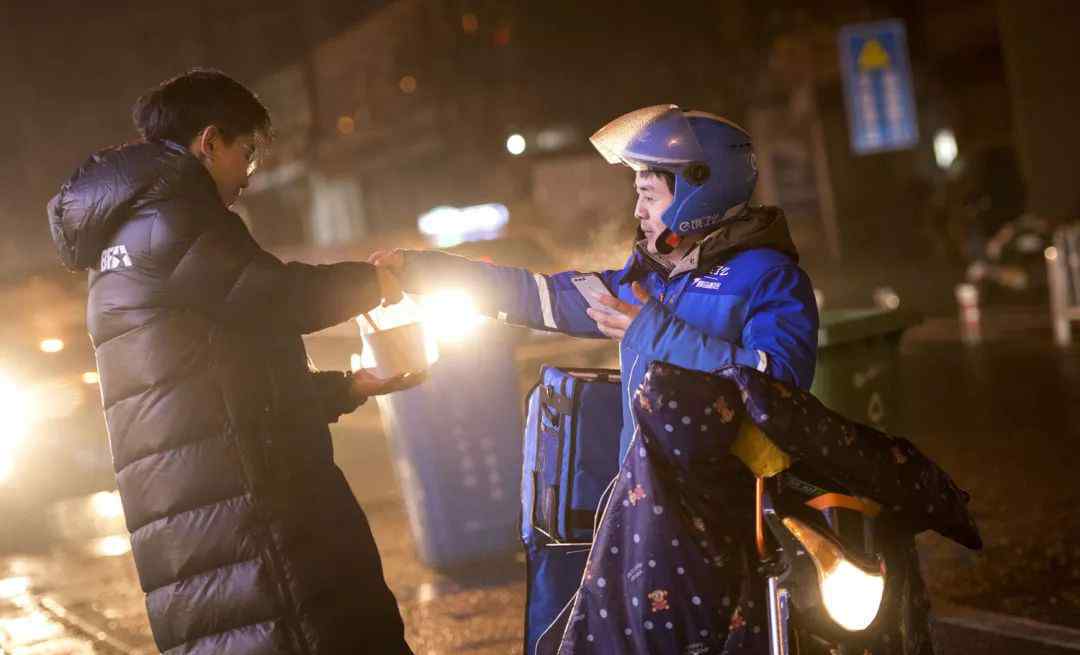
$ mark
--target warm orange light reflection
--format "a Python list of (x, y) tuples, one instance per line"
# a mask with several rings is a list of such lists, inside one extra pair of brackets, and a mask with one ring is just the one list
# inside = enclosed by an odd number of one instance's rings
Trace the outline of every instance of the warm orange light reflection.
[(0, 579), (0, 599), (7, 600), (11, 600), (28, 592), (29, 586), (29, 578), (24, 576), (19, 576)]
[(103, 557), (114, 557), (126, 554), (131, 551), (130, 539), (124, 535), (112, 535), (94, 540), (91, 545), (91, 549), (94, 554)]
[(93, 494), (90, 498), (90, 504), (95, 515), (102, 518), (115, 518), (123, 516), (123, 508), (118, 491), (103, 491)]
[(475, 34), (479, 27), (479, 21), (476, 15), (472, 13), (467, 13), (462, 16), (462, 28), (465, 33), (470, 34)]
[(340, 116), (337, 121), (337, 130), (343, 135), (351, 135), (355, 130), (355, 122), (353, 118), (349, 116)]
[[(62, 636), (64, 632), (63, 626), (49, 618), (45, 613), (38, 611), (12, 618), (0, 619), (0, 633), (6, 634), (11, 645), (16, 646), (26, 646)], [(24, 652), (20, 647), (17, 652)]]

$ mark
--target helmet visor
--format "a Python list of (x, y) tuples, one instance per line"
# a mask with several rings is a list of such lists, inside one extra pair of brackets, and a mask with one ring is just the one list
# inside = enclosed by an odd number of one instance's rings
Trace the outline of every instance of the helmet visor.
[(595, 133), (589, 140), (609, 163), (626, 165), (635, 170), (662, 169), (676, 172), (690, 163), (704, 161), (705, 155), (684, 113), (675, 105), (657, 105), (636, 110), (613, 120)]

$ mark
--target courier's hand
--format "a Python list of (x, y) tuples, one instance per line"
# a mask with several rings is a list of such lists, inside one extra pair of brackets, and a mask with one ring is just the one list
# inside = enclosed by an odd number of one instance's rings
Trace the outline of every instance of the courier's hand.
[[(621, 341), (630, 325), (642, 309), (642, 305), (634, 305), (610, 296), (601, 296), (597, 300), (610, 309), (604, 311), (588, 308), (587, 315), (595, 321), (600, 332), (613, 339)], [(638, 282), (632, 284), (632, 290), (636, 298), (644, 304), (651, 299)]]
[(402, 249), (396, 249), (389, 251), (377, 251), (371, 254), (368, 259), (368, 263), (380, 268), (389, 270), (396, 275), (402, 275), (404, 267), (404, 254)]
[(370, 369), (359, 369), (354, 372), (352, 378), (353, 389), (356, 394), (363, 398), (391, 393), (408, 389), (417, 386), (426, 380), (428, 376), (427, 372), (406, 373), (390, 378), (380, 378), (374, 375)]

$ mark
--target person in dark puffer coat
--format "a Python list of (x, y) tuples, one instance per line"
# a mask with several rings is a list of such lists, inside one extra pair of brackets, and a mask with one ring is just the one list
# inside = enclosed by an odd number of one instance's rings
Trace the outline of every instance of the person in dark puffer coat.
[(217, 71), (196, 70), (163, 83), (138, 101), (133, 116), (144, 141), (95, 153), (60, 190), (47, 207), (53, 238), (66, 267), (89, 271), (88, 325), (96, 356), (114, 466), (151, 626), (157, 647), (166, 654), (293, 655), (410, 653), (396, 601), (385, 583), (380, 558), (366, 517), (334, 462), (328, 425), (370, 396), (410, 386), (412, 379), (378, 380), (365, 373), (312, 372), (300, 335), (328, 327), (401, 296), (393, 279), (358, 261), (321, 266), (282, 262), (258, 246), (239, 217), (228, 209), (246, 183), (258, 145), (270, 135), (269, 113), (248, 89)]

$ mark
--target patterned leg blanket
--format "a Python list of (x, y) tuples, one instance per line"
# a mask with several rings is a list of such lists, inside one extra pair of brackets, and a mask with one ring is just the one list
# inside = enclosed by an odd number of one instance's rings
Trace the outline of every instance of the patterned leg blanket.
[[(754, 549), (754, 475), (729, 452), (744, 417), (771, 428), (764, 406), (785, 418), (785, 434), (802, 448), (822, 449), (817, 443), (828, 438), (881, 452), (880, 457), (860, 456), (860, 474), (873, 465), (873, 484), (881, 487), (881, 475), (897, 488), (883, 488), (884, 494), (908, 493), (892, 466), (907, 466), (923, 457), (908, 443), (851, 423), (825, 409), (813, 396), (754, 377), (742, 369), (708, 375), (654, 362), (634, 400), (638, 432), (623, 462), (610, 499), (606, 504), (582, 580), (557, 649), (559, 655), (638, 653), (677, 655), (768, 654), (765, 585)], [(893, 629), (846, 652), (868, 655), (927, 655), (934, 652), (929, 638), (929, 606), (920, 573), (908, 508), (897, 505), (895, 515), (883, 527), (890, 542), (887, 560), (893, 563), (886, 594), (893, 597), (881, 611), (889, 613)], [(941, 471), (942, 498), (956, 490), (954, 506), (967, 499)], [(802, 643), (802, 653), (830, 652), (819, 645)], [(809, 429), (823, 423), (825, 417), (836, 426), (827, 430)], [(905, 448), (903, 462), (889, 454), (899, 447)], [(829, 456), (817, 464), (842, 461)]]
[(654, 653), (700, 655), (711, 653), (768, 653), (763, 581), (753, 572), (754, 477), (729, 451), (744, 412), (737, 387), (726, 382), (674, 397), (658, 392), (649, 378), (638, 392), (635, 402), (639, 431), (625, 459), (593, 546), (588, 566), (559, 649), (560, 655), (579, 653)]

